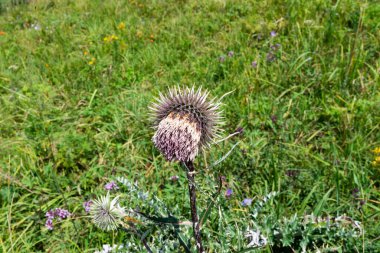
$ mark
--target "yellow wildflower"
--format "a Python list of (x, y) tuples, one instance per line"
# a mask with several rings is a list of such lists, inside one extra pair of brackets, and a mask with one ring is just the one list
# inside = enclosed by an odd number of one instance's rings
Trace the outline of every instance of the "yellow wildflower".
[(89, 65), (91, 65), (95, 64), (96, 59), (94, 58), (92, 58), (91, 61), (88, 62)]
[(110, 35), (103, 38), (103, 40), (104, 42), (109, 43), (111, 42), (120, 39), (115, 35)]
[(89, 54), (89, 52), (88, 51), (84, 51), (83, 53), (85, 56)]
[(124, 22), (120, 22), (117, 28), (120, 30), (124, 30), (126, 26)]
[(379, 166), (380, 164), (380, 156), (376, 156), (374, 160), (372, 161), (372, 165), (375, 166)]
[(106, 42), (110, 42), (110, 36), (105, 36), (107, 37), (104, 37), (103, 41)]
[(376, 147), (376, 148), (371, 151), (376, 154), (380, 154), (380, 147)]

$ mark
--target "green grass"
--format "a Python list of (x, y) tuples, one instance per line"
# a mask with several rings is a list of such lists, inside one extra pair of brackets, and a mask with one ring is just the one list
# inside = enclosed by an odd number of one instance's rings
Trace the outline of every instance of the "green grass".
[[(346, 214), (362, 222), (365, 233), (354, 252), (370, 252), (368, 244), (375, 253), (380, 249), (380, 196), (379, 191), (380, 167), (371, 165), (375, 155), (370, 150), (380, 146), (380, 52), (380, 5), (374, 1), (273, 1), (269, 0), (247, 1), (142, 1), (38, 0), (16, 5), (10, 1), (2, 3), (0, 11), (0, 248), (5, 252), (91, 252), (104, 244), (126, 239), (120, 234), (102, 233), (84, 217), (82, 201), (104, 193), (103, 185), (116, 176), (123, 176), (138, 181), (140, 186), (161, 198), (179, 218), (190, 219), (185, 174), (178, 165), (166, 162), (153, 146), (148, 106), (157, 94), (177, 85), (203, 87), (210, 90), (212, 96), (219, 97), (230, 91), (234, 91), (224, 98), (225, 135), (242, 126), (245, 135), (223, 143), (197, 158), (199, 194), (199, 208), (204, 209), (220, 175), (225, 175), (227, 183), (234, 191), (233, 199), (223, 202), (222, 214), (214, 209), (204, 234), (205, 245), (212, 252), (236, 252), (245, 248), (247, 243), (240, 233), (228, 239), (231, 245), (223, 244), (223, 234), (219, 234), (228, 223), (241, 223), (248, 213), (239, 204), (244, 197), (258, 198), (273, 190), (281, 193), (271, 207), (280, 217), (313, 212), (321, 216)], [(62, 206), (75, 214), (70, 222), (62, 222), (52, 232), (45, 229), (45, 211)], [(238, 141), (238, 146), (224, 162), (209, 170), (203, 169), (224, 155)], [(352, 194), (354, 188), (360, 189), (359, 198), (367, 201), (362, 208)], [(179, 184), (170, 183), (171, 175), (180, 175)], [(298, 177), (287, 176), (287, 170), (297, 170)], [(104, 38), (112, 34), (118, 39), (107, 43)], [(276, 59), (268, 62), (267, 54), (272, 51)], [(270, 31), (277, 31), (277, 36), (271, 38)], [(125, 25), (124, 29), (117, 28), (122, 21)], [(270, 47), (278, 43), (280, 47), (274, 50)], [(234, 52), (233, 58), (227, 55), (230, 50)], [(250, 66), (253, 61), (257, 61), (257, 67)]]

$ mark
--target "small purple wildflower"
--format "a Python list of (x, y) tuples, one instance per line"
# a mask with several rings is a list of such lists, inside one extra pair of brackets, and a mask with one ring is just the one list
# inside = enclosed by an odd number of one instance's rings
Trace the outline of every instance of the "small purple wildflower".
[(58, 220), (64, 219), (71, 215), (71, 213), (67, 210), (59, 208), (55, 208), (54, 210), (52, 209), (47, 212), (46, 211), (45, 217), (46, 215), (47, 219), (45, 223), (45, 227), (49, 230), (53, 230), (53, 220), (56, 218), (58, 218)]
[(250, 198), (246, 198), (242, 201), (241, 205), (242, 203), (242, 206), (250, 206), (252, 203), (252, 199)]
[(225, 61), (225, 56), (220, 56), (219, 58), (219, 62), (221, 62), (221, 63)]
[(234, 52), (233, 51), (229, 51), (228, 53), (228, 57), (233, 57), (234, 56)]
[(109, 191), (111, 190), (115, 190), (119, 189), (119, 188), (115, 182), (113, 181), (112, 181), (108, 183), (104, 186), (105, 189)]
[(257, 61), (253, 61), (251, 64), (252, 67), (255, 68), (257, 67)]
[(273, 37), (277, 36), (277, 33), (275, 31), (271, 31), (270, 34), (271, 37)]
[(91, 208), (91, 206), (93, 203), (93, 201), (91, 200), (84, 202), (83, 205), (84, 208), (86, 213), (89, 213)]
[(59, 208), (56, 208), (55, 210), (55, 214), (56, 218), (57, 216), (61, 219), (64, 219), (71, 215), (71, 213), (67, 210)]
[(53, 223), (52, 219), (48, 218), (46, 221), (45, 226), (48, 230), (53, 230)]
[(230, 198), (233, 193), (233, 190), (230, 188), (229, 187), (226, 191), (225, 196), (226, 198)]
[(51, 220), (54, 219), (55, 215), (55, 212), (53, 210), (49, 210), (48, 213), (47, 211), (45, 216), (48, 217), (46, 218)]
[(361, 207), (366, 203), (364, 200), (361, 200), (359, 203)]
[(179, 177), (180, 176), (175, 175), (171, 177), (170, 180), (174, 182), (178, 181)]

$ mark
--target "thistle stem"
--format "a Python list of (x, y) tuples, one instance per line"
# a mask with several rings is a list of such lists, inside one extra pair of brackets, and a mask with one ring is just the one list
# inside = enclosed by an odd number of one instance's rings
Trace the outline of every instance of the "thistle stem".
[(153, 253), (149, 246), (148, 245), (146, 239), (141, 237), (141, 240), (143, 244), (147, 251), (147, 252), (152, 253)]
[(196, 245), (198, 252), (199, 253), (204, 253), (203, 249), (200, 231), (200, 226), (199, 219), (197, 214), (196, 199), (195, 177), (194, 171), (195, 173), (195, 170), (194, 165), (192, 161), (188, 161), (183, 163), (184, 165), (187, 169), (187, 175), (189, 187), (189, 192), (190, 202), (191, 212), (193, 227), (194, 236), (196, 241)]

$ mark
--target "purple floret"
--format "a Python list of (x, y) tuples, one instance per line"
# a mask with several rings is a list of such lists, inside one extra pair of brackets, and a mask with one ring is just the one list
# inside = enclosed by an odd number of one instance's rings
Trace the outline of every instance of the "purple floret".
[(53, 230), (53, 223), (52, 219), (47, 218), (49, 219), (46, 220), (45, 227), (49, 230)]
[(89, 213), (91, 208), (91, 206), (93, 203), (93, 201), (91, 200), (84, 202), (83, 205), (84, 208), (86, 213)]
[(103, 187), (107, 190), (115, 190), (119, 189), (119, 188), (115, 182), (113, 181), (112, 181), (108, 183)]
[(233, 190), (230, 188), (229, 187), (226, 191), (225, 196), (226, 198), (230, 198), (233, 193)]
[(242, 206), (250, 206), (252, 203), (252, 199), (250, 198), (246, 198), (242, 201), (241, 205), (242, 203)]
[(71, 215), (71, 213), (67, 210), (59, 208), (56, 208), (55, 211), (55, 216), (60, 217), (58, 218), (64, 219)]
[(55, 212), (53, 210), (49, 210), (48, 213), (47, 211), (45, 216), (48, 217), (46, 218), (51, 220), (55, 218)]

